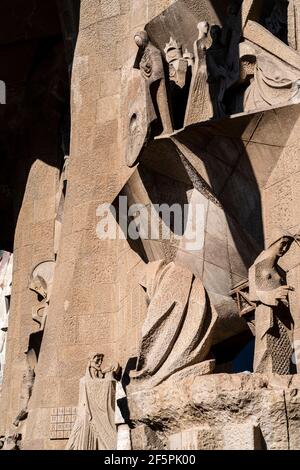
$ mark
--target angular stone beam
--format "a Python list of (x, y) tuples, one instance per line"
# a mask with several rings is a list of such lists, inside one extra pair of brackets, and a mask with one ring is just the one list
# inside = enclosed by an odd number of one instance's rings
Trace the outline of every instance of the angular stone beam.
[(270, 32), (261, 25), (252, 20), (248, 20), (244, 28), (243, 34), (244, 38), (249, 40), (253, 43), (259, 46), (290, 65), (291, 66), (300, 69), (300, 54), (277, 38)]
[(242, 30), (243, 30), (246, 24), (250, 14), (253, 6), (255, 2), (255, 0), (244, 0), (241, 7), (241, 20)]

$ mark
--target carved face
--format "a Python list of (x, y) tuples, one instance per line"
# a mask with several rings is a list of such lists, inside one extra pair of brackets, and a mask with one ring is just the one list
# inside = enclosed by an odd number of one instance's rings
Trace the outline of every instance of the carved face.
[(45, 298), (47, 297), (47, 287), (45, 281), (39, 276), (35, 276), (31, 281), (29, 287), (29, 289), (35, 292)]
[(142, 31), (135, 34), (134, 39), (136, 43), (139, 48), (144, 48), (148, 45), (149, 41), (148, 35), (147, 35), (146, 31)]
[(204, 21), (203, 21), (198, 24), (199, 36), (200, 39), (205, 37), (208, 34), (209, 26), (208, 22)]
[(284, 236), (276, 242), (270, 247), (270, 251), (272, 251), (273, 255), (276, 256), (281, 257), (285, 255), (289, 249), (293, 241), (293, 239), (292, 237)]
[(93, 358), (94, 361), (96, 365), (102, 366), (101, 365), (103, 361), (104, 357), (104, 355), (102, 354), (96, 354)]
[(279, 256), (283, 256), (289, 249), (292, 243), (292, 239), (288, 237), (284, 237), (279, 243), (278, 254)]

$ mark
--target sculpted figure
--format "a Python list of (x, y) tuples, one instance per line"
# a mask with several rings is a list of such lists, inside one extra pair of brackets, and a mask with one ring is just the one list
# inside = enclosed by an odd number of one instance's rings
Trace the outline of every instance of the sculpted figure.
[(212, 44), (207, 52), (208, 80), (210, 87), (214, 111), (214, 117), (219, 118), (225, 116), (226, 113), (223, 101), (227, 85), (226, 53), (227, 52), (222, 42), (222, 31), (221, 26), (215, 25), (211, 27), (210, 33), (212, 40)]
[(117, 433), (115, 421), (116, 380), (116, 377), (120, 369), (118, 364), (103, 368), (102, 365), (104, 357), (103, 354), (95, 354), (90, 360), (87, 367), (85, 376), (80, 380), (79, 401), (77, 414), (77, 418), (66, 448), (68, 450), (111, 450), (116, 449), (117, 441)]
[[(20, 442), (22, 438), (22, 435), (19, 433), (14, 433), (9, 435), (1, 442), (3, 442), (2, 449), (3, 451), (20, 450)], [(1, 446), (0, 448), (1, 450)]]
[(227, 14), (225, 26), (222, 30), (222, 36), (221, 40), (223, 45), (226, 49), (226, 91), (239, 80), (239, 44), (241, 36), (241, 22), (240, 7), (238, 3), (233, 1), (229, 5), (227, 9)]
[(53, 279), (55, 266), (55, 261), (47, 261), (39, 264), (35, 267), (31, 275), (29, 289), (35, 292), (38, 296), (39, 304), (32, 310), (32, 316), (33, 320), (40, 324), (40, 331), (44, 331), (47, 314), (47, 310), (50, 300)]
[(54, 242), (54, 252), (56, 256), (57, 256), (61, 234), (62, 220), (64, 209), (66, 191), (68, 176), (68, 169), (70, 160), (69, 156), (65, 156), (63, 169), (60, 178), (58, 190), (56, 194), (56, 214), (55, 219)]
[(289, 1), (285, 0), (275, 0), (275, 4), (270, 16), (266, 19), (265, 23), (266, 27), (272, 34), (280, 39), (284, 42), (287, 42), (287, 30), (288, 16), (287, 14)]
[(104, 358), (104, 354), (96, 354), (90, 359), (88, 367), (90, 377), (93, 379), (97, 379), (101, 378), (102, 379), (110, 377), (113, 378), (117, 375), (120, 369), (119, 365), (111, 365), (107, 367), (103, 368), (102, 366)]
[(12, 284), (13, 255), (7, 252), (2, 252), (0, 259), (0, 386), (3, 379), (3, 374), (5, 362), (6, 348), (6, 341), (7, 335), (9, 314), (10, 308), (10, 300)]
[(295, 239), (289, 234), (282, 234), (275, 237), (266, 250), (261, 253), (249, 271), (249, 286), (250, 300), (256, 303), (255, 320), (255, 333), (256, 337), (254, 365), (254, 371), (260, 373), (271, 372), (281, 374), (289, 374), (295, 371), (292, 363), (293, 347), (293, 320), (290, 312), (288, 296), (289, 291), (294, 288), (286, 283), (286, 273), (279, 265), (280, 258), (284, 256), (290, 248)]
[(198, 24), (199, 35), (197, 40), (194, 44), (194, 53), (195, 61), (194, 65), (186, 114), (185, 119), (185, 126), (198, 122), (210, 119), (213, 115), (213, 113), (209, 91), (207, 66), (206, 63), (206, 52), (208, 45), (208, 36), (209, 26), (206, 21), (203, 21)]
[(169, 64), (169, 76), (170, 80), (176, 83), (180, 88), (184, 87), (186, 83), (186, 79), (187, 71), (191, 58), (187, 59), (183, 57), (182, 47), (171, 37), (170, 42), (166, 44), (165, 51), (167, 63)]
[(212, 26), (210, 32), (212, 40), (212, 44), (207, 53), (207, 63), (210, 87), (211, 98), (213, 102), (215, 118), (222, 118), (227, 114), (224, 101), (226, 91), (239, 81), (239, 45), (241, 34), (241, 20), (238, 14), (240, 9), (238, 3), (231, 2), (227, 9), (226, 23), (223, 28), (217, 25)]
[(240, 54), (243, 55), (243, 49), (248, 49), (247, 54), (253, 64), (253, 78), (244, 95), (244, 110), (245, 112), (261, 109), (267, 109), (271, 107), (277, 107), (283, 105), (294, 104), (300, 101), (300, 70), (292, 67), (287, 64), (282, 60), (267, 52), (255, 46), (246, 40), (241, 49)]
[(169, 64), (169, 89), (168, 87), (171, 102), (173, 122), (174, 129), (180, 129), (183, 127), (192, 76), (192, 69), (194, 64), (193, 59), (193, 54), (189, 53), (187, 49), (183, 52), (181, 44), (180, 46), (171, 36), (169, 44), (167, 43), (164, 50), (167, 63)]
[(163, 133), (170, 133), (172, 130), (172, 126), (169, 111), (166, 89), (165, 82), (165, 75), (161, 52), (151, 43), (146, 32), (142, 31), (135, 35), (135, 41), (142, 54), (139, 66), (141, 73), (147, 84), (149, 95), (158, 118), (160, 118), (163, 129)]
[(136, 97), (129, 110), (128, 146), (126, 158), (128, 166), (133, 166), (136, 162), (143, 147), (146, 143), (151, 134), (158, 135), (162, 133), (167, 134), (171, 133), (173, 129), (170, 114), (165, 81), (165, 71), (161, 52), (151, 42), (146, 31), (142, 31), (135, 34), (134, 38), (135, 42), (139, 49), (135, 65), (140, 71), (143, 81)]
[(28, 407), (29, 401), (31, 397), (33, 389), (35, 377), (35, 373), (33, 368), (28, 364), (26, 372), (23, 375), (21, 393), (21, 407), (20, 411), (14, 421), (14, 426), (18, 427), (21, 421), (23, 421), (27, 418), (28, 414)]
[(195, 278), (193, 274), (185, 268), (176, 265), (172, 262), (166, 265), (164, 261), (148, 263), (145, 269), (145, 276), (143, 284), (146, 290), (149, 303), (147, 316), (142, 329), (142, 336), (136, 374), (132, 375), (136, 381), (143, 381), (150, 386), (158, 385), (175, 373), (191, 366), (200, 365), (199, 373), (206, 374), (212, 372), (214, 364), (209, 358), (213, 329), (217, 319), (217, 314), (211, 303), (200, 279)]

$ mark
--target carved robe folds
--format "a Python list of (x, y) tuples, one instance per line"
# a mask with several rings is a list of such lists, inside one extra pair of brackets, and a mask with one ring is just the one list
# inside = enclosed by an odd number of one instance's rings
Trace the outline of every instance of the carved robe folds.
[(250, 85), (247, 89), (244, 96), (244, 111), (246, 112), (292, 104), (299, 103), (300, 99), (300, 70), (287, 64), (275, 56), (255, 46), (249, 42), (245, 42), (241, 47), (241, 51), (248, 48), (248, 53), (252, 48), (252, 53), (250, 53), (255, 60), (254, 77)]
[(196, 279), (190, 271), (173, 263), (165, 265), (163, 261), (148, 264), (145, 284), (149, 300), (148, 314), (142, 330), (142, 338), (137, 368), (135, 375), (136, 380), (146, 380), (151, 387), (159, 384), (178, 371), (203, 362), (201, 370), (203, 374), (211, 372), (213, 368), (213, 361), (207, 360), (209, 355), (211, 345), (212, 331), (217, 319), (217, 315), (214, 309), (210, 304), (207, 294), (200, 279)]
[(115, 423), (115, 407), (116, 381), (110, 376), (103, 378), (93, 379), (87, 371), (86, 375), (80, 380), (79, 403), (77, 418), (66, 449), (69, 450), (111, 450), (116, 449), (117, 443), (117, 435)]
[(8, 325), (9, 311), (12, 280), (13, 255), (7, 252), (4, 252), (1, 259), (0, 264), (0, 384), (2, 383), (4, 366), (5, 364), (6, 340)]
[[(255, 332), (256, 338), (255, 345), (254, 372), (261, 373), (277, 373), (281, 375), (287, 375), (295, 372), (295, 366), (292, 359), (293, 353), (293, 320), (290, 312), (288, 296), (288, 292), (293, 287), (286, 285), (286, 272), (279, 266), (278, 261), (289, 248), (292, 242), (290, 238), (281, 236), (275, 242), (271, 243), (265, 251), (261, 253), (249, 271), (249, 284), (250, 300), (256, 303), (255, 320)], [(286, 243), (286, 247), (282, 248), (281, 244)]]

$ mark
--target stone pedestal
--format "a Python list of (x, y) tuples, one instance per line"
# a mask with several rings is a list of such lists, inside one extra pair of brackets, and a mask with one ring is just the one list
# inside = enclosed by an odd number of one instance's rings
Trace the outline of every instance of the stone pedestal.
[(169, 380), (152, 389), (136, 389), (132, 386), (128, 388), (128, 399), (132, 422), (136, 426), (132, 433), (132, 444), (134, 449), (205, 450), (288, 450), (300, 450), (300, 379), (299, 375), (291, 376), (266, 375), (244, 373), (235, 375), (221, 374), (205, 376), (191, 376), (176, 374)]

